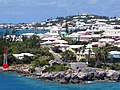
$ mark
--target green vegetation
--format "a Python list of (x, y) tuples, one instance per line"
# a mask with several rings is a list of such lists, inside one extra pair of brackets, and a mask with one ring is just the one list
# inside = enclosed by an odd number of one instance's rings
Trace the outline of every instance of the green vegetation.
[(59, 46), (56, 46), (52, 48), (53, 51), (57, 53), (59, 53), (63, 51), (59, 50)]
[(76, 61), (76, 56), (72, 51), (66, 50), (66, 51), (61, 53), (62, 58), (61, 59), (66, 62), (72, 62)]
[(80, 58), (80, 62), (86, 62), (87, 61), (86, 58), (82, 58), (81, 60)]
[[(8, 63), (9, 65), (22, 64), (30, 64), (32, 63), (37, 64), (33, 66), (42, 66), (49, 63), (48, 62), (48, 61), (53, 59), (53, 55), (50, 53), (49, 52), (49, 48), (44, 48), (40, 47), (40, 43), (41, 41), (39, 37), (35, 35), (31, 36), (33, 37), (27, 37), (23, 36), (23, 41), (12, 41), (12, 39), (6, 39), (2, 37), (0, 37), (0, 67), (3, 63), (3, 48), (6, 47), (7, 47)], [(13, 55), (14, 54), (25, 53), (25, 52), (34, 54), (36, 56), (33, 58), (31, 58), (27, 56), (24, 56), (24, 58), (20, 60), (15, 58)]]
[(49, 65), (50, 57), (51, 56), (42, 56), (36, 59), (36, 60), (32, 62), (33, 66), (36, 67), (47, 65)]
[(90, 42), (82, 41), (75, 41), (74, 40), (73, 45), (86, 45)]
[(54, 63), (51, 67), (46, 68), (43, 72), (53, 72), (66, 71), (70, 68), (61, 64)]
[(92, 67), (101, 68), (107, 69), (120, 70), (120, 65), (119, 62), (120, 64), (120, 59), (118, 58), (109, 58), (108, 56), (108, 52), (111, 51), (117, 51), (115, 50), (120, 51), (120, 48), (107, 44), (105, 45), (107, 46), (99, 47), (94, 47), (93, 50), (95, 53), (95, 57), (90, 58), (88, 62), (88, 66)]

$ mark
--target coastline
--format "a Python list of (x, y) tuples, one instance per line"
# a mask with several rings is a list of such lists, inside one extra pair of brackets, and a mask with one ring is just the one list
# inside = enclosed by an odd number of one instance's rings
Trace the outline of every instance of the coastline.
[(72, 70), (68, 70), (67, 72), (53, 72), (39, 73), (35, 72), (37, 73), (31, 73), (27, 71), (20, 70), (16, 68), (11, 67), (8, 69), (3, 69), (1, 66), (0, 68), (0, 72), (14, 72), (20, 75), (27, 77), (29, 77), (42, 80), (49, 82), (50, 81), (56, 82), (60, 82), (62, 84), (67, 84), (71, 83), (76, 84), (89, 84), (93, 82), (118, 82), (120, 81), (120, 73), (119, 71), (111, 70), (105, 70), (97, 69), (93, 71), (94, 70), (88, 71), (84, 71), (84, 72), (82, 71), (72, 72)]

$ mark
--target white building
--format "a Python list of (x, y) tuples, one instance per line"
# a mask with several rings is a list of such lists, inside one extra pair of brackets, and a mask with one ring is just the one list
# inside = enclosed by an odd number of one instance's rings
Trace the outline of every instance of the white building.
[(111, 58), (120, 58), (120, 51), (111, 51), (108, 53), (108, 57)]
[(99, 47), (104, 46), (107, 44), (114, 44), (115, 40), (113, 39), (107, 38), (103, 38), (98, 41), (99, 42), (98, 45)]
[(14, 57), (18, 59), (23, 59), (25, 56), (33, 58), (35, 56), (33, 54), (27, 53), (22, 53), (18, 54), (13, 54)]
[(73, 33), (67, 36), (68, 37), (72, 39), (72, 40), (79, 41), (80, 39), (80, 35), (77, 33)]
[(103, 36), (113, 38), (118, 39), (116, 38), (120, 38), (120, 29), (108, 29), (110, 30), (105, 30), (105, 33), (104, 31)]

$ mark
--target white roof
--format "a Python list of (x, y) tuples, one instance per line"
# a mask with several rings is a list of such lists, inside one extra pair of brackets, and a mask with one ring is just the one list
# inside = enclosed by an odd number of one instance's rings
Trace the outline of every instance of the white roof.
[(69, 45), (70, 48), (79, 48), (85, 46), (83, 45)]
[(120, 47), (120, 45), (115, 45), (113, 46)]
[(106, 23), (101, 22), (97, 22), (94, 24), (101, 25), (105, 25)]
[(47, 42), (43, 42), (46, 43), (52, 43), (52, 41), (45, 41)]
[(109, 54), (120, 54), (120, 51), (110, 51)]
[(49, 37), (47, 38), (45, 38), (41, 39), (46, 41), (47, 39), (47, 41), (52, 40), (57, 40), (57, 38)]
[(113, 39), (107, 38), (103, 38), (98, 41), (116, 41)]
[(55, 26), (54, 26), (50, 29), (54, 31), (60, 30), (59, 27)]
[(98, 29), (94, 29), (92, 30), (88, 29), (85, 31), (89, 32), (87, 31), (92, 32), (98, 32), (102, 30)]
[(8, 37), (13, 37), (13, 38), (17, 36), (13, 35), (8, 35), (5, 37), (10, 38)]
[(18, 54), (14, 54), (12, 55), (16, 57), (25, 56), (35, 56), (33, 54), (29, 53), (22, 53)]
[(98, 42), (92, 42), (91, 45), (93, 45), (100, 44)]
[(81, 34), (86, 33), (86, 31), (85, 31), (80, 31), (76, 33)]
[(118, 34), (109, 33), (106, 33), (105, 35), (105, 32), (103, 36), (120, 36), (119, 32)]
[(61, 46), (65, 47), (69, 47), (69, 45), (63, 44), (58, 44), (54, 46), (60, 46), (63, 47)]
[(73, 33), (67, 36), (68, 37), (79, 37), (79, 34), (77, 33)]
[[(89, 53), (89, 51), (84, 51), (86, 52), (80, 52), (79, 54), (83, 55), (81, 54), (85, 55), (88, 55)], [(90, 54), (94, 55), (95, 53), (94, 52), (90, 52)]]
[(119, 42), (120, 42), (120, 40), (117, 40), (116, 43)]
[(95, 38), (100, 37), (100, 34), (94, 34), (92, 35), (88, 35), (80, 36), (81, 37), (90, 38), (94, 38), (97, 37)]
[(86, 48), (92, 48), (92, 46), (93, 45), (90, 44), (86, 45)]
[(60, 34), (56, 33), (46, 32), (48, 33), (43, 34), (46, 35), (54, 35), (58, 36)]
[(32, 36), (36, 34), (34, 33), (25, 33), (21, 35), (28, 36)]
[(39, 33), (40, 34), (35, 34), (38, 36), (43, 36), (43, 34)]
[(52, 44), (52, 42), (51, 41), (48, 41), (44, 42), (39, 44)]
[(67, 45), (68, 42), (64, 40), (56, 40), (52, 42), (55, 43), (66, 43)]

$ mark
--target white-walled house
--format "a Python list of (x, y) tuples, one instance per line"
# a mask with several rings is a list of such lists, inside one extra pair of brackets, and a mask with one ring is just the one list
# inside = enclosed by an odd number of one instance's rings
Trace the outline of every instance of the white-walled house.
[(55, 37), (56, 38), (60, 36), (58, 33), (48, 32), (43, 35), (46, 37)]
[(23, 59), (25, 56), (33, 58), (35, 56), (33, 54), (29, 53), (22, 53), (18, 54), (13, 54), (14, 57), (18, 59)]
[(43, 47), (51, 47), (52, 45), (52, 41), (46, 41), (42, 43), (39, 44)]
[(22, 36), (11, 35), (7, 35), (6, 38), (7, 39), (11, 40), (12, 41), (22, 41)]
[(111, 58), (120, 58), (120, 51), (111, 51), (108, 53), (108, 57)]
[(51, 37), (44, 37), (42, 40), (41, 38), (42, 42), (49, 41), (53, 41), (57, 40), (57, 38)]
[(56, 40), (52, 42), (52, 45), (55, 46), (61, 44), (69, 45), (68, 44), (68, 42), (64, 40)]
[(105, 33), (104, 31), (103, 36), (111, 38), (120, 39), (120, 29), (107, 29), (109, 30), (105, 30)]
[(72, 40), (79, 41), (80, 39), (80, 35), (77, 33), (73, 33), (65, 37), (68, 37), (72, 39)]
[(51, 47), (55, 46), (68, 47), (68, 42), (64, 40), (62, 40), (55, 38), (43, 38), (42, 41), (42, 43), (40, 43), (42, 47)]
[(98, 39), (100, 38), (100, 34), (94, 34), (90, 35), (84, 35), (80, 36), (80, 41), (89, 41), (93, 39), (93, 38)]
[(67, 44), (58, 44), (53, 46), (58, 46), (59, 48), (59, 50), (63, 51), (63, 52), (69, 49), (69, 45)]
[(24, 33), (20, 35), (23, 35), (21, 36), (31, 37), (36, 34), (34, 33)]
[(110, 38), (101, 38), (103, 39), (99, 39), (98, 44), (99, 47), (105, 46), (107, 44), (114, 44), (115, 42), (115, 40)]

